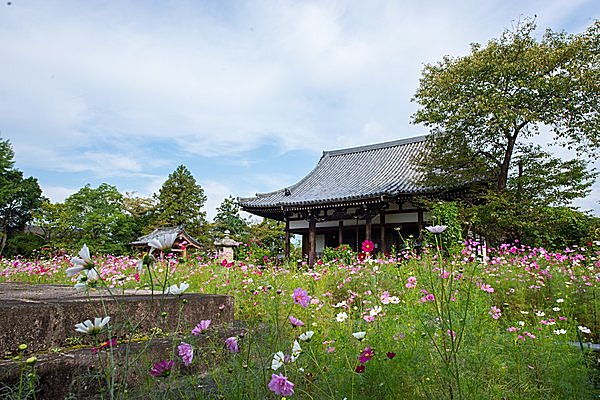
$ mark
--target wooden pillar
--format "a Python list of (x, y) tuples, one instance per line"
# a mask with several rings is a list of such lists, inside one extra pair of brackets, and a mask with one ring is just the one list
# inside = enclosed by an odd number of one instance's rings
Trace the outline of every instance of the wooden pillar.
[(342, 245), (343, 243), (343, 220), (340, 220), (339, 222), (338, 229), (339, 245)]
[(285, 233), (284, 256), (286, 260), (289, 260), (290, 254), (290, 224), (289, 219), (286, 218)]
[(418, 222), (419, 238), (421, 241), (422, 237), (422, 232), (424, 228), (424, 215), (423, 210), (424, 209), (420, 208), (418, 210)]
[(386, 252), (387, 251), (385, 233), (385, 216), (384, 212), (380, 212), (380, 251), (382, 254)]
[(309, 221), (309, 244), (308, 265), (312, 267), (315, 263), (316, 257), (316, 220), (315, 216), (311, 213)]
[(372, 218), (370, 214), (366, 214), (365, 217), (365, 239), (367, 240), (371, 240), (371, 233), (372, 227), (371, 220)]

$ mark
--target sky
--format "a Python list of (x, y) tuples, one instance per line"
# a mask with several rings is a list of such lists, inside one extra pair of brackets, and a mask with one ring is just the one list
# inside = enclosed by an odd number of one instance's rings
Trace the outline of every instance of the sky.
[[(471, 43), (485, 43), (525, 18), (535, 16), (540, 36), (546, 28), (578, 34), (600, 17), (600, 3), (596, 0), (454, 0), (389, 1), (385, 0), (311, 1), (260, 0), (246, 1), (159, 1), (1, 0), (0, 11), (0, 137), (11, 141), (15, 154), (15, 167), (37, 178), (45, 196), (58, 203), (88, 184), (95, 188), (103, 182), (116, 186), (120, 191), (146, 197), (158, 192), (168, 175), (183, 163), (207, 193), (206, 211), (210, 219), (225, 196), (247, 197), (293, 185), (313, 169), (324, 151), (427, 134), (425, 127), (410, 123), (417, 106), (411, 99), (417, 90), (424, 65), (436, 63), (446, 55), (467, 56)], [(600, 215), (600, 183), (596, 183), (591, 195), (577, 204)]]

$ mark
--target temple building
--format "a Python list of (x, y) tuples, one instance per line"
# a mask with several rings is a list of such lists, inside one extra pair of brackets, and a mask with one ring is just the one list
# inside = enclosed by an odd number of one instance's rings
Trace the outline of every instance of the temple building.
[(413, 161), (417, 157), (426, 155), (426, 136), (345, 149), (324, 152), (316, 167), (305, 177), (296, 184), (270, 193), (258, 194), (254, 197), (238, 199), (242, 209), (252, 214), (285, 222), (286, 226), (286, 258), (289, 254), (291, 233), (302, 235), (303, 254), (308, 256), (309, 265), (313, 264), (325, 247), (336, 247), (342, 244), (349, 244), (356, 252), (364, 240), (374, 241), (377, 252), (388, 252), (393, 245), (401, 245), (401, 237), (418, 236), (429, 219), (429, 214), (419, 203), (419, 198), (453, 198), (459, 191), (434, 192), (420, 184), (424, 174), (418, 170)]

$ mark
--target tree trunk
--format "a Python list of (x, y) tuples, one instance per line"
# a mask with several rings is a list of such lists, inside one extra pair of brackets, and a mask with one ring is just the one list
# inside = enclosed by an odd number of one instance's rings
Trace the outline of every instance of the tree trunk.
[(505, 191), (507, 186), (510, 164), (515, 145), (518, 132), (516, 132), (509, 137), (503, 161), (501, 167), (499, 176), (497, 182), (497, 191), (500, 192)]

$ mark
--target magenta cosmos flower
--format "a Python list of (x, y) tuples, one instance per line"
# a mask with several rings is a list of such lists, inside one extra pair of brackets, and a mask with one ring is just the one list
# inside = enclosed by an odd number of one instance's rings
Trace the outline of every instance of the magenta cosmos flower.
[(207, 331), (211, 323), (211, 320), (201, 320), (199, 324), (192, 330), (192, 334), (197, 336), (204, 333), (206, 331)]
[(363, 364), (370, 360), (374, 357), (374, 352), (372, 348), (370, 347), (366, 347), (361, 353), (358, 358), (359, 362)]
[(180, 342), (182, 343), (178, 346), (178, 352), (181, 357), (183, 362), (185, 366), (187, 366), (191, 365), (193, 358), (193, 348), (191, 345), (184, 342)]
[(230, 337), (225, 340), (225, 342), (226, 346), (229, 351), (233, 353), (238, 353), (239, 351), (238, 338), (236, 337)]
[(294, 389), (293, 391), (294, 384), (287, 379), (288, 378), (280, 374), (272, 374), (272, 378), (268, 385), (268, 388), (275, 393), (282, 396), (290, 396), (294, 394)]
[(293, 327), (299, 327), (304, 325), (304, 322), (303, 322), (295, 317), (293, 316), (289, 316), (289, 321)]
[(362, 244), (362, 251), (366, 253), (371, 253), (374, 249), (374, 243), (370, 240), (365, 240)]
[(158, 378), (159, 377), (166, 377), (170, 375), (174, 366), (174, 361), (170, 360), (164, 360), (154, 364), (150, 371), (150, 375), (151, 375)]
[(309, 303), (310, 299), (307, 292), (301, 288), (295, 288), (292, 296), (295, 304), (299, 304), (302, 308), (307, 308)]

